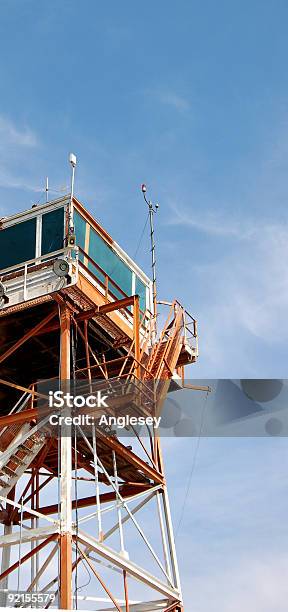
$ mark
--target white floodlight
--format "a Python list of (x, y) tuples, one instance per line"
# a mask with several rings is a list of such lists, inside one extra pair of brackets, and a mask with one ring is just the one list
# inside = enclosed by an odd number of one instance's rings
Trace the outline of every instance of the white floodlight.
[(66, 277), (69, 275), (69, 265), (67, 261), (63, 259), (56, 259), (54, 262), (53, 266), (53, 270), (56, 275), (61, 278)]
[(69, 157), (69, 161), (73, 168), (75, 168), (77, 163), (77, 159), (75, 154), (71, 153), (70, 153)]

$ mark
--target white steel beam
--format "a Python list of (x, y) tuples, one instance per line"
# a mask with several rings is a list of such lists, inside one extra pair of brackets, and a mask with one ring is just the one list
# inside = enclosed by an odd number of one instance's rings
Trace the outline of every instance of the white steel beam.
[[(0, 587), (1, 591), (0, 596), (0, 605), (6, 608), (7, 602), (7, 592), (8, 588), (9, 574), (3, 578), (0, 582)], [(2, 551), (1, 574), (5, 572), (9, 568), (10, 564), (11, 548), (10, 546), (6, 546)], [(12, 525), (4, 525), (4, 537), (11, 535), (13, 527)]]
[(56, 553), (58, 549), (58, 542), (55, 547), (52, 550), (45, 561), (42, 566), (37, 573), (31, 583), (27, 588), (27, 592), (31, 592), (36, 584), (37, 584), (40, 578), (52, 560)]
[[(113, 489), (116, 494), (116, 498), (120, 499), (121, 504), (128, 514), (145, 543), (156, 562), (173, 588), (173, 584), (170, 578), (158, 557), (148, 540), (142, 529), (133, 515), (130, 509), (121, 495), (115, 484), (108, 473), (100, 459), (98, 457), (98, 463)], [(80, 426), (77, 426), (82, 436), (91, 452), (93, 453), (93, 449), (89, 441)]]
[(20, 510), (22, 510), (28, 512), (33, 516), (46, 520), (50, 523), (54, 524), (58, 529), (59, 523), (60, 522), (56, 519), (52, 519), (46, 515), (39, 512), (25, 505), (22, 506), (22, 505), (8, 498), (4, 497), (0, 495), (0, 501), (6, 502), (6, 504), (9, 504)]
[[(53, 534), (59, 533), (59, 530), (54, 526), (45, 526), (40, 528), (22, 532), (21, 537), (21, 543), (28, 543), (32, 541), (46, 539)], [(0, 536), (0, 548), (10, 546), (18, 545), (20, 541), (20, 531)]]
[(165, 596), (177, 601), (180, 599), (180, 594), (178, 590), (169, 586), (142, 568), (128, 560), (123, 558), (120, 554), (114, 551), (96, 540), (91, 536), (81, 531), (78, 531), (78, 541), (89, 547), (110, 562), (124, 570), (136, 579), (146, 584), (159, 592)]

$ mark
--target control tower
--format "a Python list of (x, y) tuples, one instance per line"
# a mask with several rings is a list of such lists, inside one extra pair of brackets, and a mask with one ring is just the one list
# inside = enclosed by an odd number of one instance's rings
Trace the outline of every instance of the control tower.
[(93, 424), (89, 435), (80, 428), (76, 434), (73, 427), (68, 435), (47, 435), (48, 399), (43, 390), (43, 381), (79, 381), (87, 386), (127, 384), (139, 389), (143, 407), (152, 406), (159, 415), (171, 384), (181, 386), (185, 366), (195, 362), (198, 354), (196, 321), (177, 300), (162, 303), (161, 308), (166, 311), (166, 322), (156, 336), (152, 284), (148, 277), (76, 198), (69, 195), (0, 220), (0, 481), (0, 547), (2, 558), (0, 569), (1, 605), (46, 608), (109, 610), (137, 612), (165, 610), (170, 612), (183, 610), (179, 573), (159, 436), (152, 425), (145, 435), (128, 427), (125, 438)]

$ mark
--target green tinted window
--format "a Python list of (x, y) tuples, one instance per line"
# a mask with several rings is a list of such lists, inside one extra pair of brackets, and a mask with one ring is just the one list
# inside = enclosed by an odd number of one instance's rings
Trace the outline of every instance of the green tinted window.
[[(74, 211), (74, 222), (76, 238), (76, 245), (80, 247), (84, 250), (85, 250), (85, 244), (86, 226), (86, 222), (82, 216), (75, 210)], [(84, 259), (84, 258), (83, 254), (79, 251), (79, 259), (82, 263)]]
[(42, 215), (42, 235), (41, 254), (43, 255), (59, 250), (63, 248), (64, 226), (64, 208), (60, 208), (56, 210)]
[(36, 218), (33, 218), (0, 231), (0, 270), (35, 258), (36, 234)]
[(142, 281), (136, 276), (135, 291), (135, 293), (139, 295), (140, 299), (139, 301), (140, 303), (140, 309), (144, 312), (146, 308), (146, 287)]
[[(128, 266), (124, 263), (106, 242), (91, 228), (89, 246), (89, 256), (110, 276), (126, 295), (131, 295), (132, 287), (132, 273)], [(89, 262), (88, 267), (97, 277), (103, 284), (104, 280), (103, 276), (95, 267), (91, 262)], [(109, 290), (120, 300), (124, 295), (112, 285)]]

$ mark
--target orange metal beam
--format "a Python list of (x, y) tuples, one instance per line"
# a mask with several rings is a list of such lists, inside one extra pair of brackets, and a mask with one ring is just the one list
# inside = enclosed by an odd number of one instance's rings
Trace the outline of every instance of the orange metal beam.
[(91, 379), (90, 356), (89, 351), (88, 332), (88, 320), (85, 320), (84, 323), (84, 331), (85, 343), (85, 347), (86, 361), (88, 370), (88, 378), (90, 385), (91, 383), (92, 377)]
[(39, 332), (40, 329), (42, 328), (55, 316), (56, 312), (54, 309), (48, 316), (41, 321), (23, 336), (6, 351), (0, 356), (0, 363), (1, 363), (10, 356), (28, 340)]
[[(123, 498), (125, 498), (138, 494), (140, 489), (144, 491), (150, 489), (149, 485), (141, 484), (141, 488), (139, 485), (135, 486), (127, 485), (120, 488), (120, 493)], [(88, 507), (95, 504), (95, 495), (87, 497), (72, 501), (72, 508), (83, 508)], [(53, 504), (48, 506), (40, 507), (38, 511), (42, 514), (47, 515), (55, 514), (58, 512), (59, 508), (58, 504)], [(100, 494), (100, 500), (101, 504), (109, 502), (115, 500), (116, 494), (114, 491)], [(31, 516), (28, 510), (23, 512), (23, 520), (27, 519)], [(15, 517), (15, 522), (19, 523), (20, 517), (20, 512), (17, 512), (17, 515)]]
[(106, 314), (110, 312), (131, 306), (134, 302), (134, 295), (129, 297), (125, 298), (112, 302), (110, 302), (89, 310), (80, 314), (76, 315), (75, 320), (79, 321), (87, 319), (94, 317), (98, 315)]
[(125, 601), (125, 612), (129, 612), (129, 600), (128, 589), (127, 572), (126, 570), (123, 570), (124, 587)]
[(177, 602), (175, 602), (170, 606), (163, 611), (165, 612), (184, 612), (184, 610), (180, 604), (179, 605), (179, 601)]
[(16, 389), (23, 392), (28, 393), (32, 396), (35, 396), (46, 399), (48, 398), (46, 396), (36, 392), (33, 390), (23, 386), (1, 379), (0, 380), (0, 385), (2, 385), (10, 387), (14, 389)]
[[(104, 295), (82, 274), (80, 269), (80, 271), (76, 287), (89, 299), (95, 304), (95, 309), (97, 305), (101, 306), (105, 304), (106, 306), (106, 299)], [(132, 338), (132, 331), (131, 327), (128, 322), (124, 322), (123, 317), (119, 317), (119, 313), (115, 311), (108, 313), (111, 320), (123, 334), (129, 338)], [(69, 289), (66, 291), (69, 292)]]
[(86, 562), (87, 563), (97, 579), (111, 600), (118, 612), (122, 612), (122, 611), (112, 594), (98, 573), (95, 568), (93, 564), (89, 558), (81, 548), (80, 548), (77, 543), (77, 547), (81, 556)]
[(67, 610), (72, 609), (72, 536), (70, 533), (66, 533), (60, 536), (60, 607)]
[(140, 379), (141, 375), (140, 356), (140, 317), (139, 296), (135, 295), (133, 299), (133, 322), (134, 350), (136, 363), (135, 372), (135, 376)]
[[(60, 537), (60, 605), (61, 609), (72, 609), (72, 534), (69, 527), (71, 510), (70, 504), (71, 500), (70, 484), (69, 483), (70, 479), (72, 459), (71, 446), (71, 438), (62, 435), (60, 441), (61, 449), (61, 518), (63, 525), (63, 531)], [(60, 349), (60, 375), (61, 381), (65, 382), (70, 379), (70, 332), (71, 316), (66, 304), (60, 307), (60, 332), (61, 336)]]
[(28, 410), (21, 412), (23, 413), (18, 413), (1, 417), (0, 418), (0, 429), (7, 426), (17, 424), (21, 424), (27, 422), (29, 422), (37, 417), (39, 413), (38, 410), (34, 409), (30, 409)]
[(132, 465), (138, 469), (149, 478), (156, 483), (160, 484), (164, 484), (164, 477), (162, 473), (158, 471), (148, 464), (138, 456), (128, 449), (112, 436), (106, 436), (99, 430), (97, 430), (97, 435), (100, 439), (104, 441), (106, 445), (116, 452), (116, 453), (127, 461), (127, 463)]
[(42, 549), (52, 541), (59, 538), (58, 534), (53, 534), (48, 538), (25, 555), (19, 560), (18, 560), (11, 566), (4, 571), (0, 576), (0, 581), (8, 575), (13, 571), (19, 567), (19, 563), (21, 565)]

